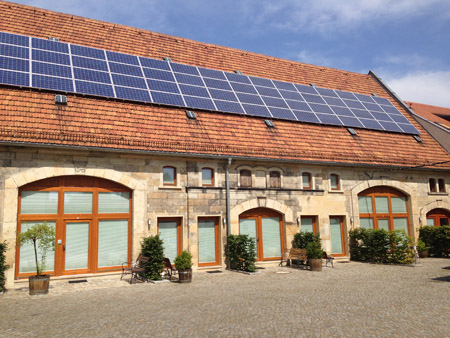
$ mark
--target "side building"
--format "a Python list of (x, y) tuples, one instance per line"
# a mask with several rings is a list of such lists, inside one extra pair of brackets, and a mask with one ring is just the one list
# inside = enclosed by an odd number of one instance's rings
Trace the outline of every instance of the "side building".
[(16, 234), (36, 223), (45, 221), (56, 228), (57, 244), (49, 259), (48, 272), (55, 276), (98, 273), (120, 270), (121, 263), (134, 261), (140, 250), (140, 241), (146, 236), (160, 234), (164, 241), (165, 253), (171, 260), (184, 249), (193, 253), (195, 269), (223, 268), (225, 264), (224, 250), (227, 234), (245, 233), (257, 238), (257, 259), (261, 265), (279, 260), (284, 250), (290, 247), (295, 233), (309, 230), (321, 235), (324, 250), (338, 257), (348, 258), (348, 231), (356, 227), (402, 229), (416, 239), (419, 227), (426, 224), (445, 225), (449, 218), (450, 156), (411, 115), (406, 105), (372, 72), (361, 74), (296, 62), (31, 7), (0, 1), (0, 240), (9, 242), (7, 287), (14, 287), (14, 281), (32, 274), (32, 253), (29, 247), (16, 248)]

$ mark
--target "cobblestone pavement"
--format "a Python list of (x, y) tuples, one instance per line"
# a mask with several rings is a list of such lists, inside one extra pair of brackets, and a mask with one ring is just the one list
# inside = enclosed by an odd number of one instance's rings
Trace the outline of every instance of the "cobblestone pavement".
[(352, 263), (335, 263), (335, 268), (324, 268), (322, 272), (313, 272), (285, 267), (268, 267), (257, 274), (249, 275), (227, 271), (215, 274), (195, 273), (191, 284), (165, 283), (143, 283), (131, 285), (124, 281), (119, 281), (120, 276), (97, 277), (88, 279), (88, 283), (70, 284), (66, 280), (52, 281), (49, 294), (44, 296), (29, 296), (26, 290), (12, 290), (0, 297), (0, 337), (7, 337), (181, 337), (276, 337), (280, 336), (299, 337), (450, 337), (450, 259), (424, 259), (419, 266), (411, 267)]

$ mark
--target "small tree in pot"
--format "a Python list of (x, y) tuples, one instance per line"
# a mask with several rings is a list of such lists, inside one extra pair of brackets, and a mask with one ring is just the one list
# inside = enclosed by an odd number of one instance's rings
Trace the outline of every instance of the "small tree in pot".
[(322, 259), (323, 253), (321, 245), (320, 239), (308, 243), (306, 249), (306, 254), (308, 258), (311, 270), (314, 271), (321, 271), (322, 269)]
[(41, 274), (45, 269), (47, 253), (50, 250), (54, 250), (55, 244), (55, 232), (54, 228), (48, 225), (46, 222), (34, 225), (18, 235), (18, 244), (21, 245), (28, 243), (33, 244), (36, 268), (36, 276), (29, 276), (29, 291), (30, 295), (44, 294), (48, 293), (50, 276)]
[(176, 257), (174, 262), (175, 264), (176, 269), (178, 270), (179, 280), (180, 283), (187, 283), (191, 282), (192, 278), (192, 256), (189, 252), (185, 251), (182, 251), (182, 253)]
[(428, 256), (428, 249), (429, 249), (425, 243), (420, 238), (417, 242), (417, 244), (416, 248), (420, 258), (427, 258)]

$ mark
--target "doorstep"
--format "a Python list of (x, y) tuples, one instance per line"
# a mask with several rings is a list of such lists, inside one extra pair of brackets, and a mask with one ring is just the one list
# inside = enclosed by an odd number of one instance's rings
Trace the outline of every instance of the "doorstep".
[[(52, 276), (50, 277), (50, 281), (71, 280), (75, 280), (88, 278), (103, 277), (108, 276), (112, 276), (116, 275), (119, 276), (123, 273), (120, 271), (111, 271), (113, 272), (92, 273), (84, 274), (68, 275), (56, 276)], [(28, 277), (25, 277), (14, 281), (14, 288), (20, 288), (24, 287), (24, 284), (28, 285)]]

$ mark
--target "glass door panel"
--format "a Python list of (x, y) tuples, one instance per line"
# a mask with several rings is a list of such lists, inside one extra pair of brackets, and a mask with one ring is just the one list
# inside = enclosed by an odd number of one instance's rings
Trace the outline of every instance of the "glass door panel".
[(66, 225), (65, 257), (65, 270), (75, 270), (88, 269), (89, 251), (89, 222), (67, 222)]
[(258, 256), (257, 239), (257, 220), (255, 219), (240, 219), (240, 234), (245, 234), (247, 235), (254, 240), (256, 251), (256, 256)]
[(280, 223), (278, 217), (272, 217), (264, 218), (264, 216), (261, 220), (262, 231), (263, 251), (263, 258), (270, 258), (281, 257), (281, 244)]
[(200, 264), (205, 263), (217, 263), (216, 250), (216, 226), (214, 220), (199, 220), (198, 224), (198, 228), (199, 262)]
[(341, 219), (337, 217), (332, 217), (334, 218), (330, 218), (330, 234), (331, 240), (332, 254), (343, 254), (342, 234), (341, 229)]
[(383, 230), (389, 231), (389, 219), (378, 219), (378, 228), (379, 230), (381, 229), (385, 229)]
[(178, 254), (178, 222), (175, 220), (171, 221), (159, 221), (158, 225), (160, 238), (163, 240), (164, 253), (165, 257), (169, 258), (173, 265), (175, 259)]
[(123, 263), (128, 261), (128, 230), (129, 228), (127, 219), (123, 220), (99, 220), (98, 249), (98, 268), (105, 267), (121, 266)]
[[(20, 254), (19, 273), (36, 273), (36, 268), (34, 246), (32, 243), (26, 243), (20, 247)], [(55, 255), (55, 250), (48, 250), (46, 257), (44, 271), (54, 271)], [(21, 232), (24, 232), (28, 229), (37, 224), (42, 224), (42, 221), (23, 221), (21, 224)], [(46, 225), (56, 228), (56, 221), (46, 221)], [(38, 261), (39, 263), (42, 252), (37, 246)]]

